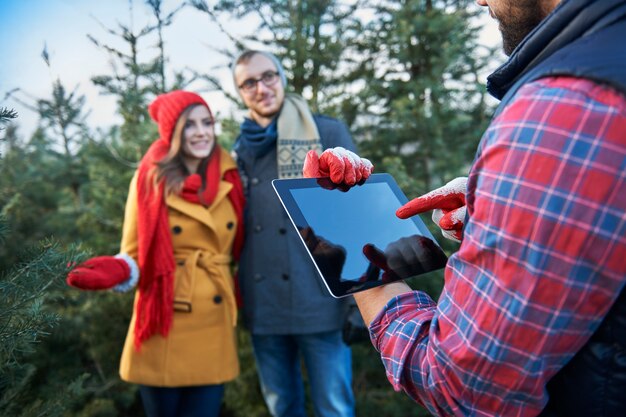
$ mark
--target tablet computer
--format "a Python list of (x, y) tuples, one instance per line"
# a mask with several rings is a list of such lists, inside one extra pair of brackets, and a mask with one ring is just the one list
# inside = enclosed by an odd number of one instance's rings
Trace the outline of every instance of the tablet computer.
[(396, 218), (395, 211), (408, 200), (390, 174), (373, 174), (365, 181), (352, 187), (337, 186), (325, 178), (277, 179), (272, 184), (292, 223), (299, 233), (302, 241), (330, 294), (337, 298), (391, 282), (412, 277), (444, 267), (448, 258), (418, 215), (406, 220)]

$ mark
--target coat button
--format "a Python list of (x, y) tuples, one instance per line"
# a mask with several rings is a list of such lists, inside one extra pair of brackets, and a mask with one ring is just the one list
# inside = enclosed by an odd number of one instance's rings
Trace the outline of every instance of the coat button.
[(282, 279), (286, 281), (289, 280), (289, 275), (285, 273), (283, 274), (282, 275)]
[(214, 303), (216, 304), (220, 304), (222, 301), (222, 297), (219, 295), (215, 295), (213, 298)]
[(228, 222), (226, 226), (227, 226), (227, 229), (231, 230), (234, 226), (234, 222)]
[(262, 231), (262, 227), (261, 225), (257, 225), (254, 227), (254, 231), (257, 233), (258, 233)]
[(172, 232), (175, 234), (180, 234), (182, 232), (182, 228), (179, 226), (177, 225), (172, 227)]
[(251, 180), (251, 184), (254, 185), (260, 184), (258, 183), (260, 182), (258, 178), (254, 177)]
[(279, 230), (279, 233), (282, 234), (286, 234), (286, 229), (281, 227)]
[(257, 282), (262, 280), (263, 279), (263, 275), (262, 275), (258, 273), (255, 273), (253, 277), (256, 282), (257, 280)]

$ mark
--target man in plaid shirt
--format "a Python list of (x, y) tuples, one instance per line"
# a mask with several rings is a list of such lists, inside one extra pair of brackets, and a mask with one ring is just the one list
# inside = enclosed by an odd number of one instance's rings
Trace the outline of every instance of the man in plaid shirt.
[[(481, 142), (464, 191), (458, 189), (458, 182), (411, 201), (398, 211), (402, 218), (435, 208), (442, 209), (437, 217), (446, 234), (463, 239), (459, 251), (450, 257), (445, 272), (445, 286), (437, 304), (422, 291), (413, 291), (405, 283), (395, 283), (354, 294), (394, 388), (405, 392), (437, 416), (626, 416), (626, 181), (626, 4), (626, 0), (556, 0), (478, 0), (500, 23), (505, 50), (512, 58), (489, 77), (488, 89), (503, 101)], [(461, 210), (449, 211), (455, 197), (468, 211), (463, 232)]]

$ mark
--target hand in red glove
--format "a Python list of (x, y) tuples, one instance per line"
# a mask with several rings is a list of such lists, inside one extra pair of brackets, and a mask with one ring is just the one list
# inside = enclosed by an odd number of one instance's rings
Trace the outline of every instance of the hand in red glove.
[(303, 177), (310, 178), (329, 177), (333, 183), (339, 184), (344, 183), (349, 185), (353, 185), (368, 178), (371, 174), (373, 170), (373, 165), (368, 159), (362, 158), (350, 151), (342, 147), (336, 147), (325, 150), (318, 158), (316, 151), (312, 150), (307, 153), (303, 169)]
[(462, 236), (463, 223), (466, 215), (466, 204), (465, 197), (467, 186), (467, 177), (458, 177), (443, 186), (413, 200), (398, 209), (396, 213), (397, 217), (404, 219), (408, 218), (414, 215), (433, 210), (432, 219), (442, 230), (443, 236), (454, 241), (461, 242)]
[(80, 264), (70, 271), (66, 279), (67, 284), (73, 287), (84, 290), (105, 290), (112, 289), (116, 291), (127, 291), (135, 286), (138, 279), (138, 269), (134, 260), (127, 255), (120, 255), (116, 256), (102, 256), (92, 258)]

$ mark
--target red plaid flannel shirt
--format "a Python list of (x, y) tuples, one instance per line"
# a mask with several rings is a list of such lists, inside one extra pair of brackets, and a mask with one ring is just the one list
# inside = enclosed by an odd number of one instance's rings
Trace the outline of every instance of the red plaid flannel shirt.
[(473, 164), (468, 183), (468, 210), (471, 215), (460, 250), (450, 257), (445, 273), (445, 286), (437, 304), (425, 293), (416, 291), (392, 299), (370, 325), (372, 341), (381, 354), (388, 378), (396, 390), (402, 389), (435, 415), (480, 416), (534, 416), (547, 404), (546, 384), (591, 337), (626, 283), (626, 98), (612, 89), (585, 80), (568, 77), (551, 77), (525, 85), (510, 104), (490, 125), (481, 144), (481, 155)]

